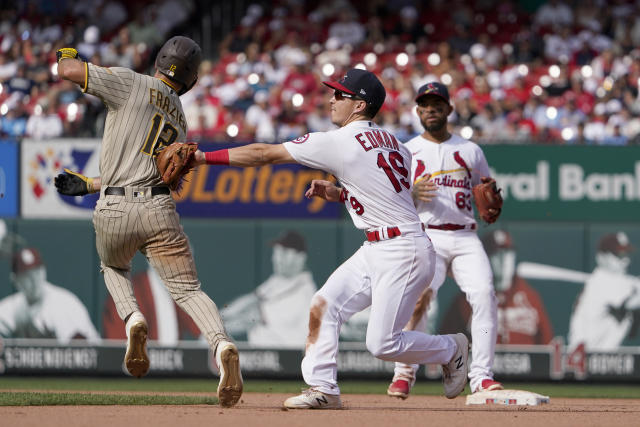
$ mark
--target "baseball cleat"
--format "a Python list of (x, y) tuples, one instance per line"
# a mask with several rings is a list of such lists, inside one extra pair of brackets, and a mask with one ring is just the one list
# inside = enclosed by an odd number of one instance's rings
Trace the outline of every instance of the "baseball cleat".
[(220, 378), (217, 393), (221, 407), (232, 407), (238, 402), (242, 394), (243, 388), (243, 381), (239, 361), (239, 353), (237, 347), (233, 343), (226, 341), (221, 341), (218, 345), (216, 353), (216, 360), (220, 374)]
[(469, 342), (466, 336), (461, 333), (448, 335), (455, 340), (457, 346), (456, 351), (450, 362), (446, 365), (442, 365), (443, 373), (443, 383), (446, 397), (452, 399), (459, 395), (464, 389), (467, 381), (468, 365)]
[(342, 405), (340, 395), (331, 395), (323, 393), (312, 388), (303, 391), (302, 394), (286, 399), (284, 403), (284, 408), (295, 409), (341, 409)]
[(127, 348), (125, 356), (125, 365), (129, 373), (133, 376), (139, 378), (147, 374), (150, 366), (150, 360), (146, 350), (147, 337), (148, 333), (148, 327), (144, 318), (139, 318), (132, 322), (130, 326), (128, 324), (127, 333), (128, 338), (127, 343)]
[(487, 378), (482, 380), (480, 386), (473, 392), (492, 391), (498, 390), (502, 390), (504, 389), (501, 383), (496, 381), (492, 379)]
[(392, 382), (389, 386), (386, 393), (390, 396), (400, 398), (404, 400), (409, 396), (411, 387), (409, 381), (402, 379), (397, 379)]

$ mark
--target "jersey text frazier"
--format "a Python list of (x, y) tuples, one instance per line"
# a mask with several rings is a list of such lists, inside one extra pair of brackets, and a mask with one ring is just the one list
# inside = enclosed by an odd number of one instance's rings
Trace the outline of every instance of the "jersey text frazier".
[(186, 134), (186, 123), (184, 118), (182, 114), (178, 111), (177, 107), (173, 104), (169, 98), (164, 96), (161, 92), (153, 88), (149, 88), (149, 104), (154, 105), (158, 108), (162, 110), (178, 123), (182, 129)]
[(394, 135), (390, 134), (383, 130), (373, 129), (370, 131), (366, 131), (355, 135), (356, 140), (357, 140), (366, 152), (374, 148), (382, 147), (397, 150), (400, 148), (397, 140)]

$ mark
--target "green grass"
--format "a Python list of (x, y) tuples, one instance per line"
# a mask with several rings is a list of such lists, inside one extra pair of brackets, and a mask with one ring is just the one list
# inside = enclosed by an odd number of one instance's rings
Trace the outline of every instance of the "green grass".
[[(174, 405), (217, 404), (217, 399), (212, 395), (217, 390), (217, 379), (163, 379), (147, 378), (139, 380), (130, 378), (20, 377), (0, 377), (0, 406), (13, 405)], [(640, 387), (628, 384), (558, 383), (504, 383), (506, 388), (527, 390), (552, 397), (581, 398), (640, 398)], [(300, 381), (286, 381), (246, 380), (244, 388), (246, 392), (280, 393), (295, 394), (306, 386)], [(383, 381), (344, 381), (340, 383), (343, 394), (384, 394), (388, 383)], [(423, 381), (418, 382), (411, 392), (415, 395), (442, 395), (442, 385), (437, 381)], [(112, 392), (120, 392), (125, 394), (101, 394), (83, 393), (79, 391)], [(178, 393), (208, 393), (210, 396), (185, 396)], [(135, 392), (149, 392), (153, 394), (126, 394)], [(165, 395), (159, 395), (154, 393), (170, 393)], [(56, 393), (46, 393), (50, 390)]]
[(197, 396), (151, 395), (95, 394), (87, 393), (57, 393), (35, 392), (0, 392), (0, 406), (49, 406), (72, 405), (197, 405), (201, 404), (212, 405), (219, 403), (216, 397)]

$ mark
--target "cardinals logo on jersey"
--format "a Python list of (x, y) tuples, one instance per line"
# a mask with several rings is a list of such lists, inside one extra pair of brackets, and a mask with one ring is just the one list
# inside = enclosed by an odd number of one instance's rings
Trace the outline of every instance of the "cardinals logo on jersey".
[(471, 179), (471, 171), (469, 167), (467, 165), (464, 159), (460, 156), (460, 152), (456, 151), (453, 156), (455, 161), (461, 166), (465, 169), (468, 175), (469, 179)]
[(423, 160), (417, 160), (417, 165), (413, 179), (413, 182), (416, 182), (419, 178), (423, 176), (423, 175), (426, 170), (426, 166)]
[(308, 132), (307, 134), (306, 134), (295, 139), (290, 142), (292, 142), (297, 144), (301, 144), (308, 140), (309, 136)]

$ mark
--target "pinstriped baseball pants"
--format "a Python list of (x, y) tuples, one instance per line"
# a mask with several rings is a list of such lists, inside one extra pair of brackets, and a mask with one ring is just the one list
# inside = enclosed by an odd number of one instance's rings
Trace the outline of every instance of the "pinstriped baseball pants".
[(148, 187), (134, 198), (132, 188), (126, 188), (126, 196), (102, 194), (94, 210), (93, 221), (96, 234), (96, 245), (106, 286), (114, 301), (119, 315), (123, 320), (131, 313), (139, 310), (134, 294), (130, 273), (132, 259), (138, 250), (144, 255), (161, 278), (174, 300), (194, 321), (206, 338), (213, 351), (221, 339), (229, 340), (216, 305), (201, 289), (188, 240), (179, 221), (174, 202), (170, 195), (158, 195), (152, 198)]

